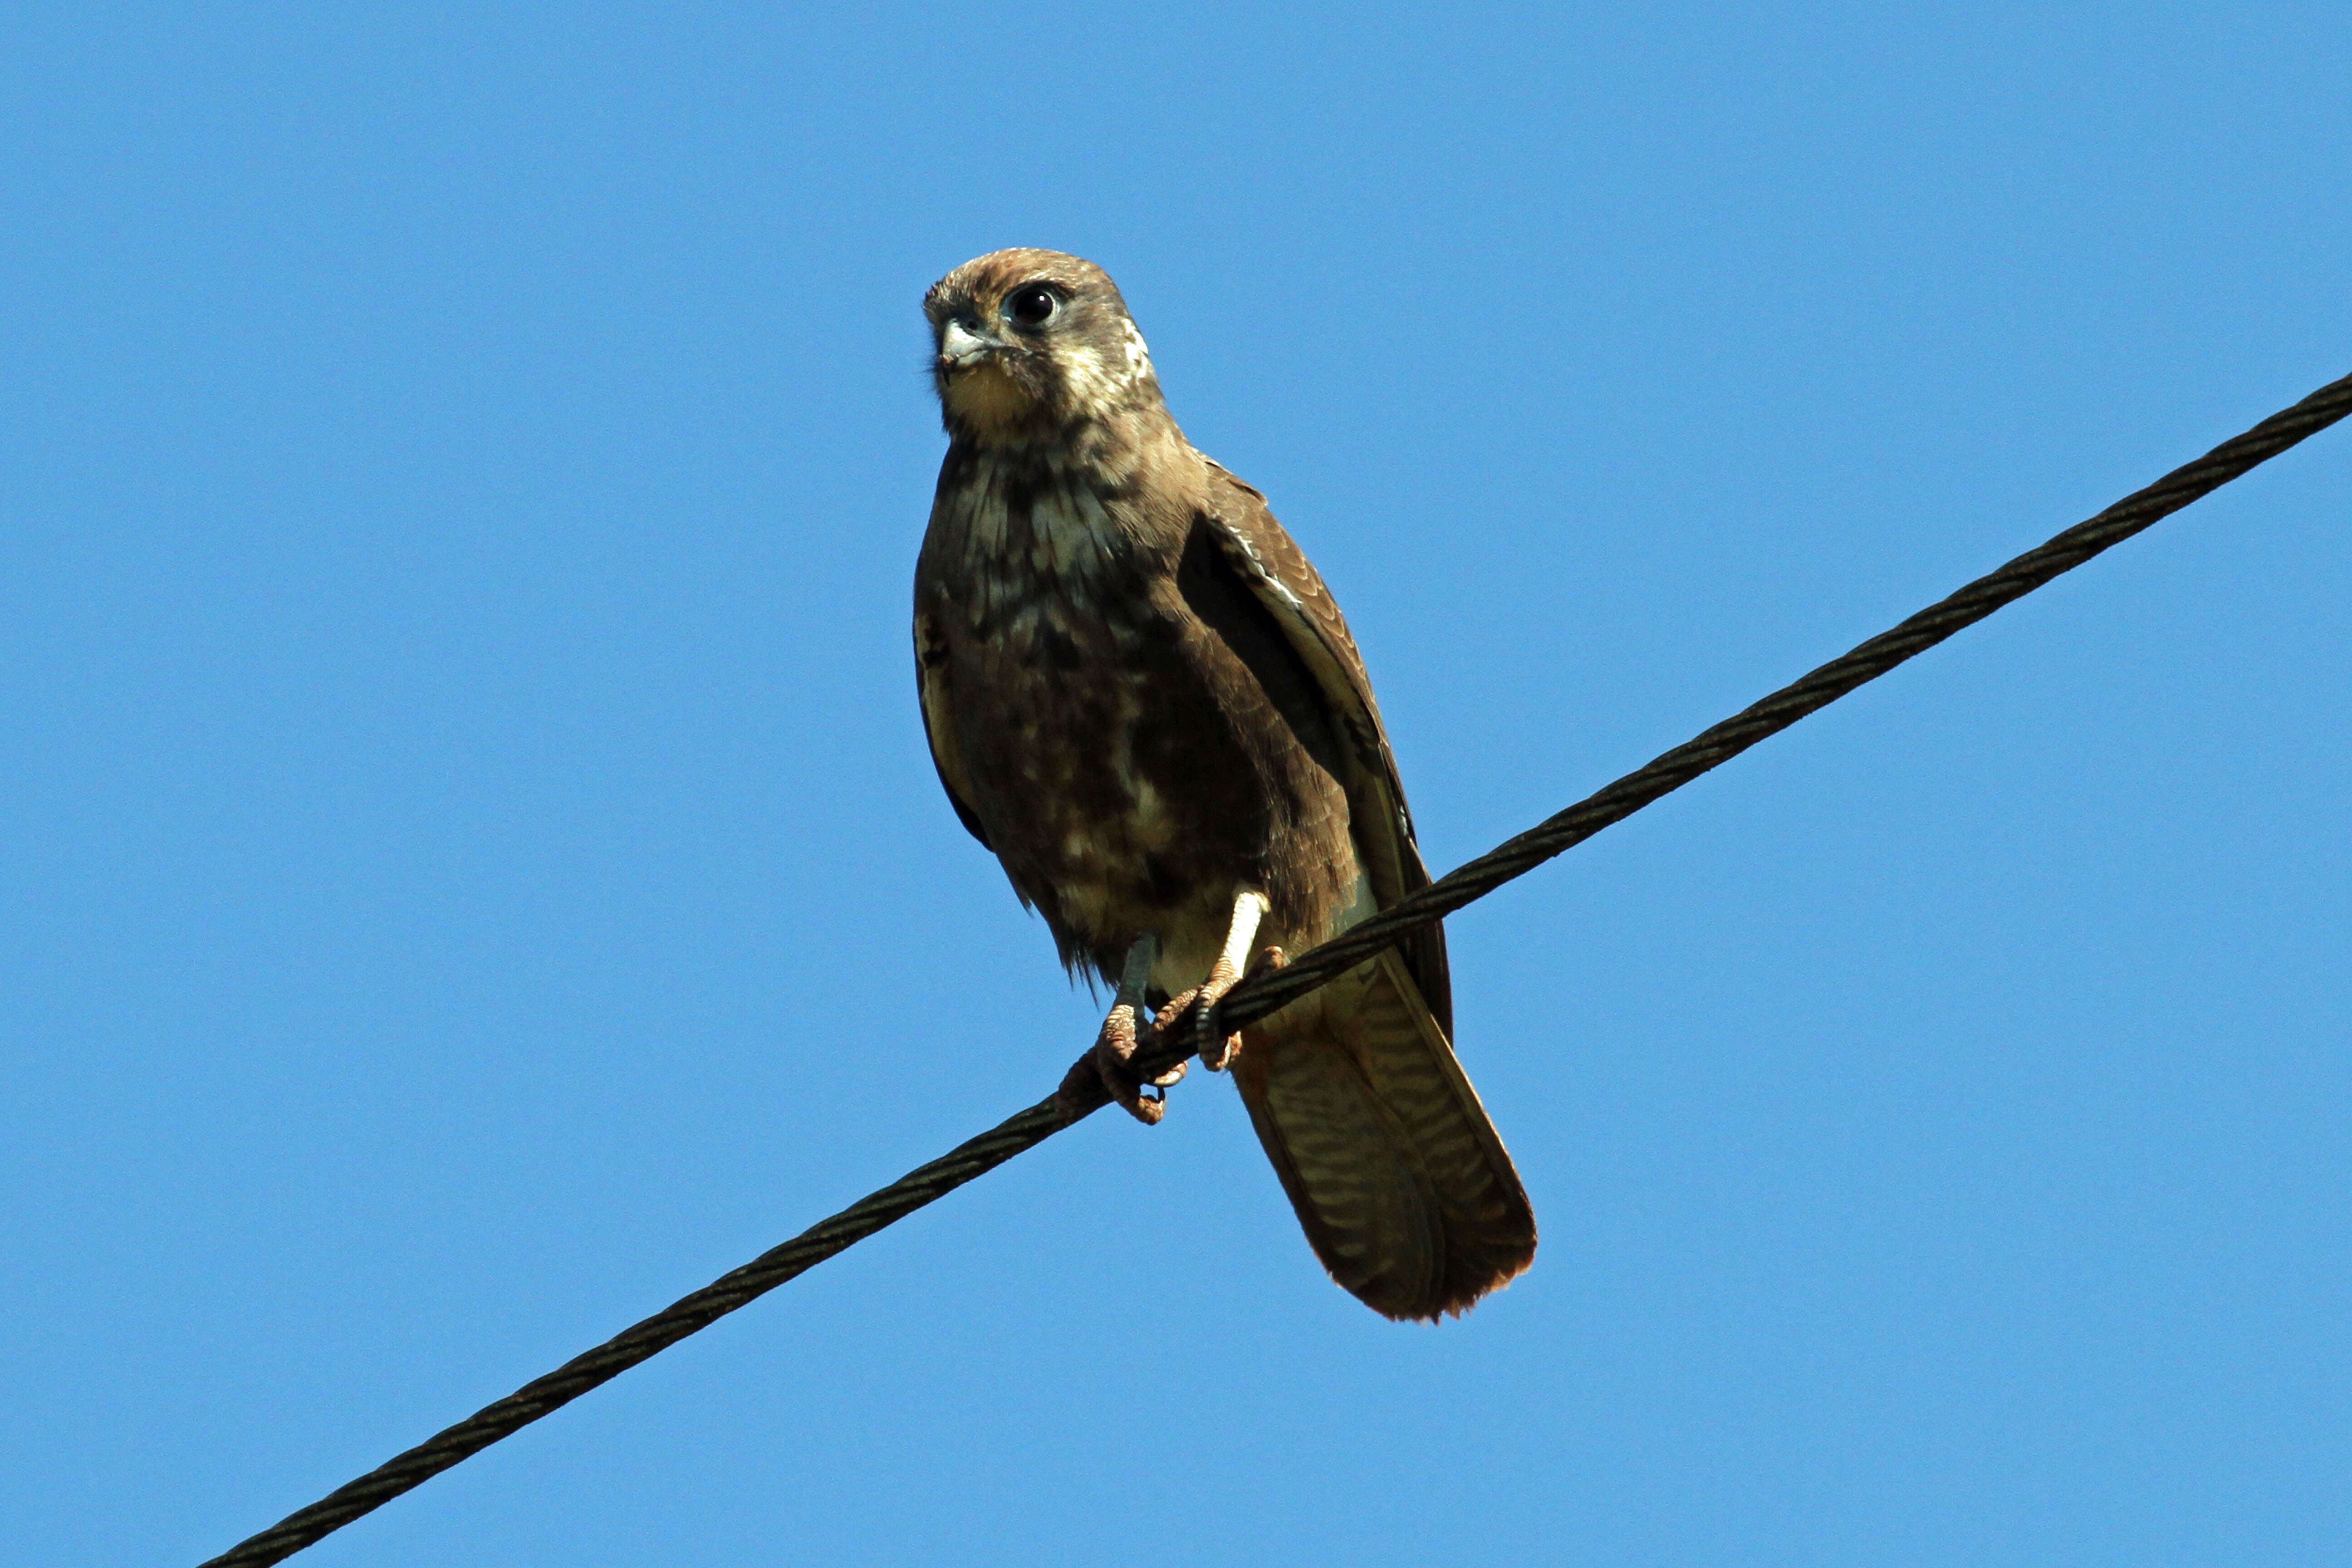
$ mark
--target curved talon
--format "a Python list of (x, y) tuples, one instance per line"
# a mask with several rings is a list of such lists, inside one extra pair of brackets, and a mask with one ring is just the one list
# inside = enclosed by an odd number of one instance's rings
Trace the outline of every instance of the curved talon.
[(1159, 1012), (1152, 1026), (1155, 1043), (1181, 1043), (1199, 1055), (1202, 1063), (1211, 1071), (1223, 1071), (1242, 1043), (1239, 1034), (1220, 1035), (1215, 1028), (1218, 1000), (1237, 983), (1237, 977), (1221, 977), (1213, 973), (1210, 982), (1171, 999)]
[[(1127, 952), (1116, 998), (1087, 1056), (1108, 1098), (1146, 1125), (1157, 1125), (1166, 1112), (1164, 1093), (1146, 1096), (1142, 1077), (1133, 1063), (1138, 1050), (1138, 1017), (1160, 947), (1157, 936), (1148, 932), (1137, 938)], [(1150, 1079), (1150, 1087), (1163, 1090), (1184, 1076), (1181, 1061), (1176, 1067), (1160, 1071)]]
[[(1201, 1007), (1196, 1026), (1201, 1041), (1199, 1052), (1204, 1066), (1213, 1071), (1224, 1071), (1243, 1047), (1243, 1036), (1238, 1032), (1225, 1033), (1219, 1038), (1217, 1010), (1223, 995), (1237, 982), (1230, 981), (1216, 986), (1213, 975), (1213, 993)], [(1269, 945), (1262, 951), (1244, 979), (1286, 966), (1288, 959), (1281, 947)]]
[(1201, 1059), (1208, 1070), (1219, 1072), (1225, 1071), (1241, 1047), (1242, 1037), (1237, 1032), (1217, 1039), (1205, 1039), (1200, 1050)]
[(1211, 1071), (1224, 1071), (1242, 1046), (1242, 1037), (1238, 1032), (1227, 1033), (1218, 1029), (1218, 1005), (1224, 989), (1231, 989), (1228, 985), (1215, 997), (1205, 997), (1199, 1005), (1194, 1028), (1198, 1053), (1204, 1066)]
[(1155, 1044), (1167, 1044), (1175, 1040), (1186, 1016), (1202, 993), (1202, 988), (1195, 987), (1170, 998), (1158, 1011), (1151, 1026), (1151, 1032)]
[[(1107, 1016), (1090, 1057), (1110, 1099), (1145, 1125), (1156, 1125), (1165, 1116), (1165, 1094), (1145, 1095), (1145, 1083), (1132, 1063), (1138, 1048), (1135, 1007), (1125, 1004), (1115, 1005)], [(1183, 1077), (1185, 1064), (1180, 1063), (1152, 1078), (1150, 1087), (1163, 1090)]]

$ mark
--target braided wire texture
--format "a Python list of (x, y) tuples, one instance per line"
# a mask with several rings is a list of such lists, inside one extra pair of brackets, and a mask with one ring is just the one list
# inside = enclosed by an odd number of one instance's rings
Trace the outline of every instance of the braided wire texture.
[(1079, 1118), (1056, 1098), (1050, 1097), (907, 1175), (456, 1424), (204, 1564), (203, 1568), (253, 1568), (279, 1561), (549, 1414), (843, 1250), (1038, 1143)]
[[(2346, 376), (1811, 672), (1279, 969), (1259, 972), (1234, 988), (1201, 1030), (1182, 1030), (1157, 1054), (1139, 1053), (1139, 1067), (1163, 1069), (1192, 1054), (1183, 1043), (1244, 1026), (1316, 990), (1411, 932), (1474, 901), (2313, 435), (2352, 413), (2352, 376)], [(1109, 1101), (1088, 1057), (1079, 1058), (1055, 1093), (418, 1445), (203, 1564), (200, 1568), (257, 1568), (279, 1562), (1087, 1116)]]
[(1282, 969), (1254, 976), (1225, 994), (1218, 1025), (1228, 1031), (1265, 1016), (1374, 955), (1405, 934), (1470, 903), (2088, 560), (2352, 413), (2352, 375), (2327, 385), (2222, 445), (1808, 674), (1308, 952)]

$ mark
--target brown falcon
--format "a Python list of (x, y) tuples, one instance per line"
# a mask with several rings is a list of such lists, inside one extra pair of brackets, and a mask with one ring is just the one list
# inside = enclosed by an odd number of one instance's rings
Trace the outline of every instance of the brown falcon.
[[(1177, 1028), (1236, 983), (1258, 942), (1303, 951), (1428, 882), (1390, 747), (1356, 643), (1320, 578), (1255, 489), (1193, 448), (1167, 410), (1146, 346), (1111, 279), (1090, 262), (1053, 251), (1009, 248), (956, 268), (926, 296), (949, 447), (917, 571), (914, 630), (921, 704), (934, 760), (955, 810), (1052, 931), (1066, 967), (1095, 972), (1118, 987), (1094, 1059), (1115, 1100), (1149, 1122), (1164, 1110), (1131, 1068), (1139, 1008), (1157, 1007), (1156, 1029)], [(1442, 930), (1436, 926), (1203, 1054), (1211, 1068), (1228, 1066), (1314, 1252), (1339, 1284), (1389, 1317), (1431, 1319), (1463, 1310), (1528, 1267), (1537, 1243), (1533, 1215), (1510, 1157), (1452, 1051), (1450, 984)]]

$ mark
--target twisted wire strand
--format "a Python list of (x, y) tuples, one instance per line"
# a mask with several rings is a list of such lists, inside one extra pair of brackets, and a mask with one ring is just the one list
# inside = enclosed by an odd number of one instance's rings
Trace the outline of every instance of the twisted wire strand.
[(1031, 1107), (592, 1349), (206, 1563), (202, 1568), (251, 1568), (275, 1563), (563, 1405), (863, 1239), (1038, 1143), (1087, 1114), (1052, 1096)]
[(2187, 465), (2001, 566), (1597, 792), (1305, 954), (1285, 968), (1254, 976), (1225, 994), (1218, 1026), (1230, 1031), (1265, 1016), (1377, 954), (1398, 939), (1472, 902), (2088, 560), (2352, 413), (2352, 375), (2327, 385)]
[[(1313, 991), (1408, 934), (1494, 890), (1773, 734), (2352, 413), (2352, 377), (2347, 375), (1856, 647), (1287, 964), (1248, 978), (1225, 996), (1213, 1027), (1239, 1029)], [(1081, 1120), (1108, 1101), (1088, 1058), (1082, 1058), (1055, 1093), (394, 1458), (204, 1564), (201, 1568), (261, 1568), (290, 1555)], [(1156, 1064), (1170, 1067), (1192, 1053), (1171, 1043)]]

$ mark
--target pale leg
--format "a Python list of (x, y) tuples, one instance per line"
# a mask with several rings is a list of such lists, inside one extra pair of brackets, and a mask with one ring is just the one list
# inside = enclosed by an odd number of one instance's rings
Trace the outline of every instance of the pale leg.
[(1262, 892), (1245, 888), (1235, 895), (1226, 941), (1207, 978), (1200, 986), (1171, 999), (1157, 1016), (1154, 1032), (1163, 1034), (1176, 1027), (1188, 1013), (1197, 1013), (1193, 1026), (1200, 1036), (1197, 1048), (1204, 1066), (1216, 1072), (1223, 1069), (1241, 1043), (1239, 1035), (1212, 1037), (1213, 1007), (1242, 979), (1251, 947), (1271, 904)]

